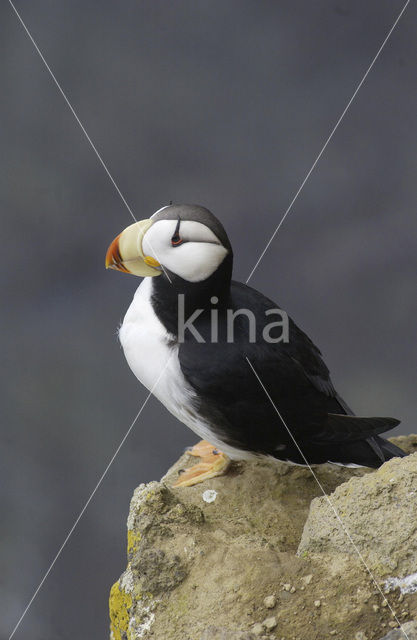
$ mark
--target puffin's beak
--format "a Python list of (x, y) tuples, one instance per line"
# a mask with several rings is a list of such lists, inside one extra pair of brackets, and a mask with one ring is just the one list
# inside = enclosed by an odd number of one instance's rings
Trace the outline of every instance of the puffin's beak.
[(119, 239), (121, 234), (119, 234), (112, 242), (107, 250), (105, 262), (106, 269), (110, 268), (124, 272), (129, 273), (128, 269), (124, 266), (120, 255), (119, 246)]
[(145, 219), (129, 226), (114, 239), (107, 250), (105, 262), (106, 269), (110, 268), (142, 277), (149, 276), (156, 276), (161, 274), (162, 270), (158, 261), (151, 256), (145, 256), (142, 247), (142, 241), (145, 234), (154, 222), (150, 219)]

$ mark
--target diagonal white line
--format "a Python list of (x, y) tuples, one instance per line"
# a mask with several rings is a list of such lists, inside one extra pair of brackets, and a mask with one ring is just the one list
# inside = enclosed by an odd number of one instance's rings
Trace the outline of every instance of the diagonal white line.
[(246, 281), (247, 285), (271, 244), (293, 206), (298, 197), (324, 152), (355, 98), (385, 46), (411, 0), (407, 0), (405, 4), (388, 33), (354, 92), (332, 130), (311, 167), (301, 184), (280, 221), (267, 243), (249, 275)]
[(78, 116), (58, 81), (52, 71), (38, 46), (19, 13), (11, 0), (8, 1), (14, 11), (21, 24), (36, 50), (45, 66), (66, 103), (80, 127), (92, 148), (105, 171), (130, 214), (132, 218), (136, 221), (135, 217), (132, 210), (126, 200), (119, 188), (105, 163)]
[(403, 627), (379, 585), (373, 573), (367, 564), (362, 554), (354, 541), (327, 493), (325, 491), (320, 481), (308, 461), (282, 416), (248, 357), (246, 359), (252, 371), (266, 395), (268, 399), (281, 421), (295, 445), (306, 465), (311, 473), (342, 528), (347, 537), (372, 580), (374, 584), (382, 596), (393, 617), (402, 631), (406, 640), (410, 640)]
[(138, 412), (110, 460), (92, 492), (83, 507), (55, 556), (36, 589), (10, 635), (8, 640), (11, 640), (40, 590), (62, 552), (83, 515), (101, 484), (123, 445), (137, 421), (165, 371), (171, 359), (171, 355), (145, 399)]
[[(17, 623), (9, 636), (9, 640), (11, 640), (18, 629), (20, 625), (53, 568), (90, 503), (103, 481), (123, 445), (141, 414), (153, 392), (160, 380), (169, 362), (169, 359), (149, 392), (142, 405), (123, 438), (115, 451), (93, 490), (84, 505), (51, 563), (33, 594)], [(136, 221), (134, 214), (115, 181), (108, 168), (90, 137), (64, 91), (56, 78), (42, 53), (16, 8), (11, 0), (8, 1), (49, 73), (62, 96), (104, 169), (116, 190), (129, 212), (132, 218)], [(166, 274), (170, 282), (171, 281), (167, 273)]]
[[(79, 118), (66, 95), (49, 66), (38, 46), (11, 0), (8, 0), (10, 4), (39, 55), (57, 87), (75, 118), (95, 153), (97, 157), (111, 181), (130, 214), (132, 218), (136, 221), (135, 215), (128, 204), (106, 165)], [(172, 281), (163, 265), (161, 263), (161, 268), (169, 281), (172, 285)], [(155, 254), (157, 261), (159, 257)]]
[(149, 239), (148, 240), (151, 251), (154, 253), (156, 259), (160, 264), (161, 267), (164, 274), (167, 278), (171, 285), (172, 284), (173, 284), (171, 279), (168, 273), (162, 263), (152, 245)]

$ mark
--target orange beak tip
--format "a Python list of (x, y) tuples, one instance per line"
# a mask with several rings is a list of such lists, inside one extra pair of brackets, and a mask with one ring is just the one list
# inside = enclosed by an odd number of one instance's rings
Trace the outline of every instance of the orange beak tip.
[(120, 255), (119, 245), (119, 241), (120, 233), (111, 243), (107, 251), (105, 261), (105, 268), (124, 272), (129, 273), (128, 269), (124, 265)]

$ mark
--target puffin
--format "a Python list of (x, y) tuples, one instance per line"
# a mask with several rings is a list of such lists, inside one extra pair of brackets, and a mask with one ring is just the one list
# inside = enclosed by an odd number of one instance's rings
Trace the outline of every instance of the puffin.
[(189, 204), (171, 204), (161, 208), (149, 218), (131, 224), (112, 241), (106, 253), (105, 267), (143, 278), (126, 313), (118, 333), (127, 362), (136, 377), (169, 411), (202, 439), (189, 452), (201, 460), (178, 476), (177, 486), (189, 486), (226, 472), (230, 461), (262, 457), (307, 466), (328, 463), (350, 466), (378, 467), (390, 458), (406, 456), (403, 451), (380, 435), (398, 425), (400, 421), (389, 417), (357, 417), (336, 390), (320, 351), (311, 340), (276, 303), (246, 284), (232, 280), (233, 254), (231, 243), (221, 222), (206, 207)]

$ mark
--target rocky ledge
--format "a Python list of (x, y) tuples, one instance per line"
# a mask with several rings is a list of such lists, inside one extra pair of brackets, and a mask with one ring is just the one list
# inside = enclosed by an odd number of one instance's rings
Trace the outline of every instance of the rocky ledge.
[[(172, 488), (180, 471), (194, 462), (185, 453), (161, 481), (139, 486), (134, 492), (127, 523), (127, 568), (110, 591), (111, 640), (323, 640), (331, 637), (337, 640), (417, 640), (417, 572), (417, 434), (392, 439), (412, 455), (402, 459), (393, 459), (376, 471), (362, 468), (351, 469), (328, 464), (315, 467), (316, 480), (308, 469), (283, 463), (249, 462), (234, 463), (227, 474), (189, 488)], [(318, 481), (329, 497), (323, 497)]]

